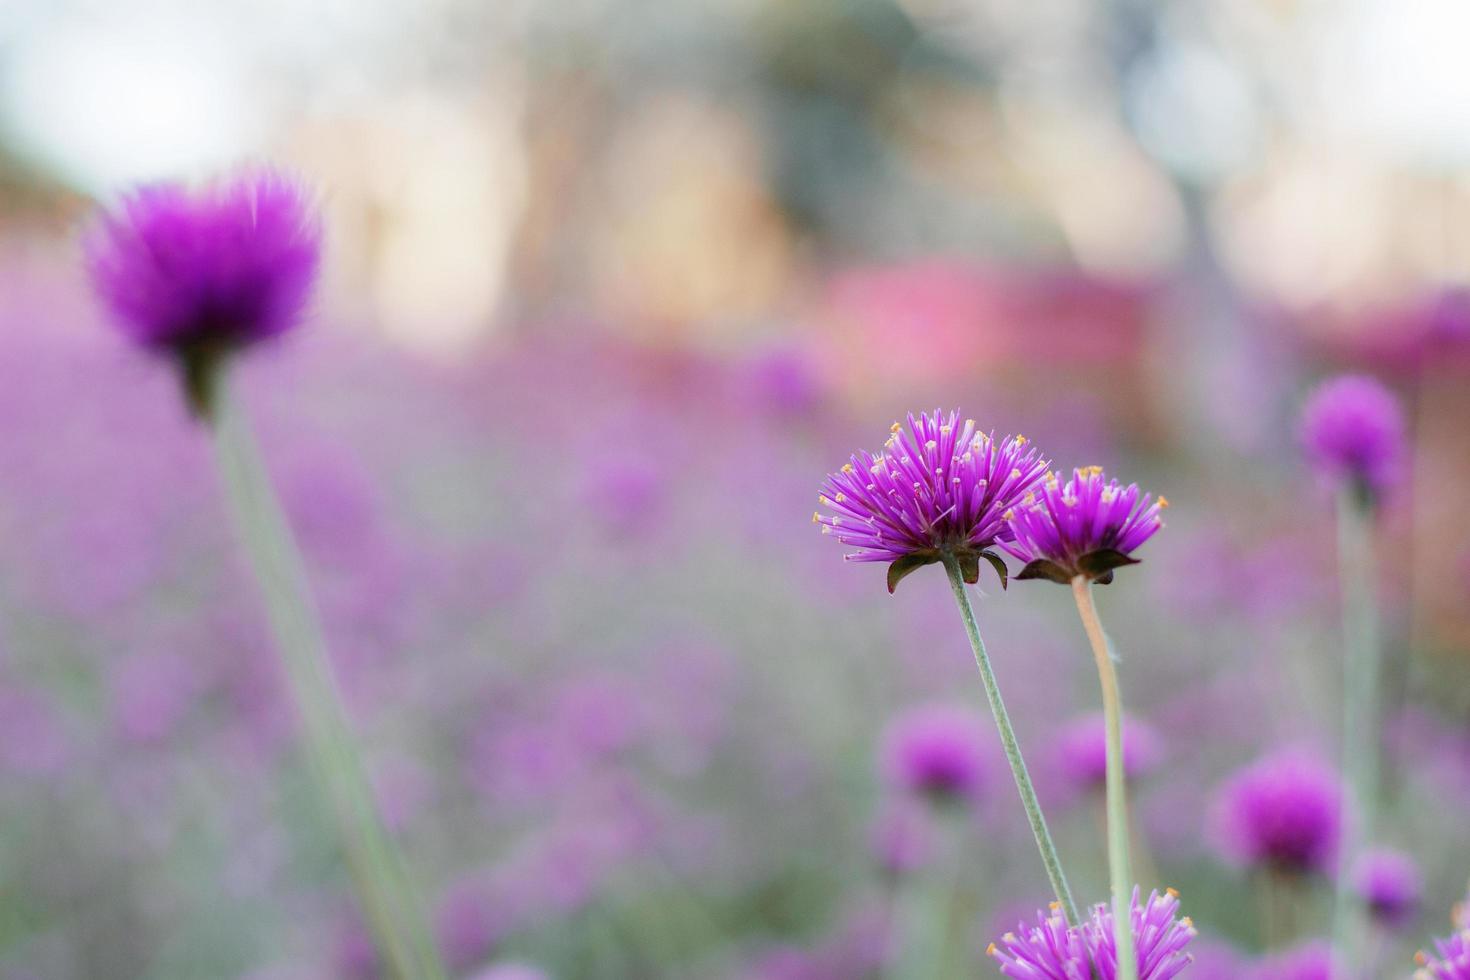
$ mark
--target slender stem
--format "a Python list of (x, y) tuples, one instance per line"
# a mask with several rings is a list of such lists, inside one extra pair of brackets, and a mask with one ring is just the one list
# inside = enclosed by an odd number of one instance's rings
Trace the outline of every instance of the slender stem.
[(1019, 792), (1024, 809), (1053, 890), (1069, 923), (1078, 925), (1081, 920), (1019, 747), (1018, 741), (1002, 699), (990, 661), (982, 640), (958, 562), (952, 555), (946, 555), (943, 560), (969, 639), (1006, 756)]
[(327, 797), (338, 836), (360, 902), (388, 967), (399, 980), (433, 980), (446, 976), (399, 853), (385, 829), (350, 732), (350, 724), (329, 662), (323, 632), (310, 595), (303, 561), (270, 484), (246, 420), (222, 387), (218, 393), (212, 429), (216, 461), (229, 501), (237, 532), (255, 574), (302, 723), (308, 756)]
[(1118, 980), (1138, 980), (1137, 963), (1131, 919), (1133, 881), (1130, 863), (1130, 840), (1122, 734), (1122, 706), (1114, 660), (1093, 600), (1091, 582), (1086, 576), (1073, 577), (1071, 584), (1078, 610), (1094, 655), (1101, 685), (1106, 731), (1106, 773), (1107, 845), (1112, 897)]
[(1338, 497), (1339, 571), (1345, 653), (1342, 735), (1343, 767), (1356, 808), (1356, 819), (1345, 820), (1345, 837), (1341, 851), (1333, 918), (1334, 943), (1346, 962), (1359, 962), (1357, 942), (1364, 931), (1360, 903), (1352, 888), (1353, 869), (1364, 847), (1373, 839), (1379, 778), (1380, 728), (1378, 689), (1381, 670), (1377, 610), (1371, 578), (1372, 505), (1356, 487), (1346, 487)]

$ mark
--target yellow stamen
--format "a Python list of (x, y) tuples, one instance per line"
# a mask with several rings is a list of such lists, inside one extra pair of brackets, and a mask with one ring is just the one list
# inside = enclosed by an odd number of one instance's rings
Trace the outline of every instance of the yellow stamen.
[(1161, 509), (1167, 509), (1170, 505), (1168, 499), (1161, 494), (1157, 499), (1157, 503)]
[(902, 428), (899, 422), (894, 422), (889, 430), (893, 433), (898, 435)]
[(848, 474), (855, 472), (855, 467), (850, 463), (845, 463), (841, 468), (841, 472)]

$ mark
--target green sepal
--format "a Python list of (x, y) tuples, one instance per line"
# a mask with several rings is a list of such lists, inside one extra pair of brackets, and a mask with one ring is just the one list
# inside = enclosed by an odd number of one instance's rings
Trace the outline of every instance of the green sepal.
[(890, 594), (894, 593), (899, 582), (919, 568), (938, 562), (940, 558), (937, 554), (929, 553), (912, 553), (896, 560), (889, 565), (887, 573), (887, 586)]
[(1128, 565), (1138, 564), (1139, 560), (1133, 558), (1115, 549), (1099, 549), (1083, 555), (1078, 559), (1078, 569), (1097, 584), (1108, 584), (1112, 582), (1114, 569)]
[(1028, 580), (1041, 579), (1061, 584), (1069, 584), (1072, 577), (1063, 567), (1056, 563), (1047, 559), (1035, 559), (1027, 564), (1016, 576), (1017, 580)]
[(998, 575), (1003, 591), (1008, 588), (1008, 569), (1002, 558), (995, 552), (986, 550), (978, 553), (978, 557), (986, 559)]

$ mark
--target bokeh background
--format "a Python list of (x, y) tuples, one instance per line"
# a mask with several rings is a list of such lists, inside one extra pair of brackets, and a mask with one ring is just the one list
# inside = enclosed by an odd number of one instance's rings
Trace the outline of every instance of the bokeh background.
[[(374, 978), (379, 970), (318, 811), (256, 596), (226, 524), (205, 441), (184, 415), (167, 372), (109, 334), (79, 272), (77, 233), (94, 206), (137, 180), (206, 177), (241, 161), (278, 161), (317, 187), (327, 216), (328, 264), (310, 327), (249, 361), (244, 394), (309, 561), (339, 670), (379, 793), (457, 976), (535, 968), (548, 977), (839, 980), (896, 975), (915, 908), (932, 930), (936, 977), (994, 976), (983, 947), (1048, 898), (942, 575), (917, 574), (889, 598), (878, 566), (849, 564), (809, 523), (821, 478), (911, 410), (957, 405), (987, 427), (1029, 435), (1062, 467), (1098, 463), (1171, 498), (1170, 525), (1098, 600), (1119, 646), (1129, 710), (1162, 750), (1135, 787), (1144, 885), (1177, 886), (1221, 977), (1247, 976), (1261, 953), (1324, 933), (1329, 884), (1294, 885), (1291, 916), (1263, 914), (1262, 881), (1221, 856), (1211, 793), (1237, 767), (1282, 747), (1335, 757), (1341, 656), (1331, 502), (1300, 461), (1294, 415), (1315, 380), (1343, 369), (1373, 373), (1403, 397), (1413, 450), (1381, 523), (1377, 556), (1385, 614), (1389, 803), (1384, 840), (1413, 854), (1427, 878), (1423, 914), (1375, 937), (1383, 976), (1405, 976), (1470, 876), (1470, 383), (1470, 8), (1457, 0), (1215, 0), (1001, 3), (990, 0), (573, 0), (567, 3), (0, 0), (0, 978)], [(1101, 901), (1106, 885), (1098, 792), (1068, 757), (1066, 733), (1098, 705), (1090, 658), (1064, 591), (1028, 582), (979, 601), (981, 622), (1080, 895)], [(987, 776), (965, 805), (937, 809), (888, 785), (880, 764), (884, 727), (933, 706), (978, 712)]]

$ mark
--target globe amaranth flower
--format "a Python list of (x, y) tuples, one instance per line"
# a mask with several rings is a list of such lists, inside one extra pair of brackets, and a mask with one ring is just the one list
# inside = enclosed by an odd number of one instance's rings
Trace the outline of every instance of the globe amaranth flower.
[(1341, 835), (1343, 789), (1336, 771), (1309, 755), (1295, 750), (1285, 750), (1266, 757), (1241, 770), (1228, 780), (1217, 795), (1215, 815), (1221, 844), (1228, 855), (1247, 864), (1268, 866), (1280, 871), (1297, 874), (1330, 873)]
[(1435, 943), (1437, 955), (1429, 955), (1422, 951), (1416, 954), (1415, 960), (1419, 967), (1414, 974), (1415, 980), (1470, 980), (1470, 929), (1465, 929), (1445, 939), (1437, 939)]
[[(1067, 724), (1058, 735), (1055, 747), (1057, 769), (1073, 788), (1084, 792), (1104, 788), (1106, 776), (1106, 730), (1104, 716), (1100, 713), (1090, 713)], [(1130, 780), (1143, 777), (1158, 764), (1161, 753), (1161, 741), (1156, 731), (1143, 722), (1128, 717), (1123, 726), (1123, 755), (1125, 775)]]
[(999, 440), (978, 430), (973, 420), (959, 421), (958, 413), (935, 413), (908, 417), (908, 428), (894, 422), (891, 437), (877, 455), (860, 450), (841, 470), (828, 476), (818, 500), (833, 513), (813, 515), (824, 531), (855, 550), (844, 557), (852, 561), (889, 562), (888, 586), (891, 593), (903, 576), (953, 554), (969, 584), (978, 581), (980, 558), (987, 559), (1005, 584), (1007, 575), (1003, 559), (990, 548), (1011, 538), (1004, 515), (1041, 481), (1048, 465), (1022, 436)]
[(248, 171), (195, 191), (174, 183), (137, 188), (96, 221), (84, 238), (87, 269), (95, 289), (124, 334), (136, 343), (174, 358), (181, 368), (192, 408), (208, 415), (215, 376), (225, 357), (235, 350), (288, 331), (298, 323), (311, 294), (320, 261), (320, 224), (308, 194), (300, 184), (276, 172)]
[[(1036, 925), (1022, 925), (989, 946), (986, 952), (996, 960), (1003, 975), (1024, 980), (1087, 980), (1095, 974), (1101, 980), (1116, 980), (1117, 961), (1112, 914), (1106, 905), (1098, 904), (1082, 924), (1070, 928), (1056, 904), (1046, 913), (1038, 913)], [(1137, 887), (1131, 900), (1131, 917), (1137, 954), (1139, 980), (1170, 980), (1190, 965), (1191, 957), (1185, 950), (1197, 933), (1189, 917), (1179, 917), (1178, 893), (1171, 889), (1162, 894), (1155, 890), (1142, 905)]]
[(1136, 484), (1123, 487), (1115, 480), (1107, 481), (1100, 466), (1078, 469), (1065, 484), (1056, 473), (1048, 473), (1037, 493), (1028, 494), (1006, 514), (1014, 538), (1001, 544), (1006, 551), (1026, 564), (1017, 579), (1045, 579), (1066, 585), (1079, 575), (1102, 585), (1112, 581), (1114, 568), (1139, 563), (1131, 554), (1164, 526), (1160, 514), (1169, 501), (1142, 493)]
[(1411, 922), (1419, 910), (1422, 901), (1424, 886), (1423, 876), (1414, 860), (1405, 853), (1386, 849), (1377, 849), (1364, 854), (1360, 859), (1355, 870), (1354, 887), (1374, 920), (1391, 928), (1403, 927)]
[(1310, 396), (1301, 413), (1300, 436), (1308, 457), (1325, 481), (1334, 488), (1347, 485), (1368, 501), (1378, 498), (1399, 478), (1404, 452), (1404, 417), (1397, 397), (1374, 378), (1347, 374), (1324, 383)]
[(988, 727), (984, 718), (963, 708), (946, 705), (923, 705), (909, 710), (892, 721), (883, 734), (880, 761), (881, 770), (886, 782), (896, 789), (938, 801), (973, 799), (983, 786), (986, 770), (983, 746)]

